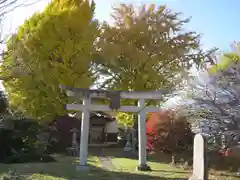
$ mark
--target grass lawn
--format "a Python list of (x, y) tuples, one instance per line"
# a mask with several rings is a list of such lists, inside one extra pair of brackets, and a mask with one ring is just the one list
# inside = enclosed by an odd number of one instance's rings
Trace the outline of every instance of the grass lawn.
[[(89, 162), (88, 162), (91, 169), (91, 171), (85, 172), (78, 172), (74, 169), (76, 169), (76, 165), (78, 162), (77, 158), (61, 156), (56, 155), (55, 157), (57, 161), (58, 162), (44, 163), (40, 163), (8, 164), (0, 164), (0, 174), (2, 178), (9, 170), (10, 170), (14, 172), (18, 175), (24, 176), (26, 178), (24, 179), (33, 180), (61, 180), (80, 179), (93, 180), (96, 174), (101, 179), (101, 176), (105, 176), (104, 173), (99, 170), (98, 158), (94, 156), (89, 157)], [(92, 179), (92, 174), (95, 174)]]
[[(90, 156), (89, 161), (90, 171), (76, 171), (77, 160), (76, 158), (56, 155), (57, 162), (47, 163), (38, 163), (16, 164), (10, 164), (8, 165), (4, 164), (0, 164), (0, 175), (1, 177), (5, 174), (10, 170), (14, 171), (18, 175), (24, 176), (24, 179), (33, 180), (83, 180), (133, 180), (176, 180), (187, 179), (191, 173), (187, 171), (180, 168), (176, 168), (171, 166), (167, 164), (154, 162), (149, 162), (149, 164), (153, 170), (152, 172), (137, 172), (136, 167), (138, 163), (137, 160), (124, 158), (113, 157), (112, 162), (116, 169), (109, 171), (102, 169), (99, 160), (97, 156)], [(216, 171), (215, 174), (210, 176), (213, 180), (236, 180), (240, 178), (237, 178), (225, 176), (216, 175)], [(231, 175), (230, 173), (225, 175)]]
[[(157, 178), (161, 179), (160, 177), (165, 180), (170, 179), (188, 179), (191, 175), (191, 170), (184, 170), (184, 168), (180, 168), (174, 167), (169, 164), (154, 162), (148, 162), (148, 164), (151, 168), (153, 172), (137, 172), (136, 170), (136, 166), (138, 163), (138, 161), (133, 159), (119, 158), (114, 158), (113, 157), (112, 162), (116, 168), (117, 173), (118, 172), (123, 172), (135, 174), (135, 173), (155, 177), (159, 177)], [(210, 170), (209, 175), (209, 179), (214, 180), (239, 180), (240, 178), (236, 176), (236, 174)]]

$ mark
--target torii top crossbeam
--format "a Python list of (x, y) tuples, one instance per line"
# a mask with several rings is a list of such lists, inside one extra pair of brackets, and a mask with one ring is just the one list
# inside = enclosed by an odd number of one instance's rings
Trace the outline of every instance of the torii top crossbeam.
[(163, 90), (159, 91), (116, 91), (100, 90), (92, 89), (78, 88), (74, 88), (62, 85), (60, 85), (61, 90), (65, 90), (68, 96), (89, 96), (92, 98), (104, 98), (108, 97), (112, 94), (120, 94), (120, 98), (125, 99), (154, 99), (159, 100), (157, 99), (162, 99), (162, 95), (167, 93), (168, 92)]

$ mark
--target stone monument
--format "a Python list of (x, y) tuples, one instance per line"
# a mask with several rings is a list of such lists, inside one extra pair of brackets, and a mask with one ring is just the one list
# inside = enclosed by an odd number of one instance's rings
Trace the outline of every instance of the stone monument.
[(70, 130), (73, 134), (72, 135), (72, 145), (71, 149), (73, 154), (73, 156), (78, 156), (79, 152), (78, 154), (79, 149), (78, 151), (79, 145), (77, 141), (77, 133), (79, 132), (78, 129), (74, 128)]
[(126, 139), (126, 143), (124, 149), (125, 152), (128, 152), (132, 150), (131, 144), (132, 146), (131, 141), (131, 135), (129, 129), (127, 131)]
[(204, 137), (200, 134), (196, 134), (194, 138), (193, 156), (193, 173), (189, 180), (208, 180), (208, 174), (206, 156), (206, 141)]
[(136, 129), (134, 128), (131, 129), (132, 139), (132, 152), (135, 153), (136, 153), (137, 150), (136, 149), (137, 142), (136, 133)]

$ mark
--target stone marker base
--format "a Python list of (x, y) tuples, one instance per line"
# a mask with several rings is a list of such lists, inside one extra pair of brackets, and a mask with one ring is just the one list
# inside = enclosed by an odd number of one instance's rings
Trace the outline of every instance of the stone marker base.
[(76, 167), (76, 171), (87, 171), (91, 168), (87, 165), (77, 165)]
[(202, 178), (199, 178), (194, 175), (193, 175), (187, 180), (209, 180), (205, 178), (206, 179)]
[(197, 176), (196, 178), (193, 174), (188, 180), (197, 180)]
[(146, 163), (145, 165), (140, 165), (137, 167), (137, 171), (151, 171), (150, 165), (149, 167)]

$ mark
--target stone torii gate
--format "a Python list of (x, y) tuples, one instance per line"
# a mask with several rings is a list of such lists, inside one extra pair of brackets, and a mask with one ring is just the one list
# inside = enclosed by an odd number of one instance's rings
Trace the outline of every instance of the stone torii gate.
[[(80, 162), (76, 169), (78, 170), (82, 169), (86, 169), (87, 165), (88, 153), (88, 147), (89, 125), (89, 116), (91, 111), (100, 111), (109, 112), (114, 110), (122, 112), (127, 112), (138, 113), (138, 130), (139, 148), (138, 153), (139, 151), (139, 163), (137, 169), (140, 171), (147, 171), (151, 170), (147, 163), (147, 157), (146, 144), (147, 146), (146, 137), (146, 112), (158, 112), (160, 108), (152, 106), (146, 107), (145, 104), (145, 100), (151, 100), (149, 99), (160, 100), (162, 97), (162, 92), (158, 91), (115, 91), (95, 90), (78, 88), (74, 88), (61, 85), (60, 84), (60, 88), (66, 92), (67, 96), (74, 97), (78, 98), (82, 100), (82, 104), (67, 104), (66, 107), (67, 110), (81, 111), (82, 113), (81, 129), (80, 148)], [(111, 100), (109, 106), (107, 105), (91, 104), (91, 98), (103, 98)], [(138, 100), (138, 106), (121, 106), (120, 101), (122, 99), (133, 99)]]

